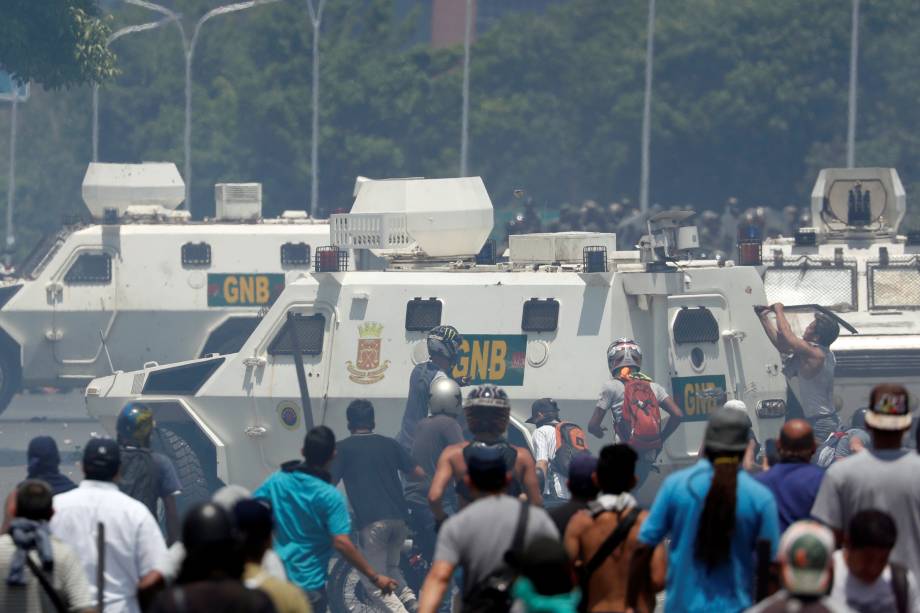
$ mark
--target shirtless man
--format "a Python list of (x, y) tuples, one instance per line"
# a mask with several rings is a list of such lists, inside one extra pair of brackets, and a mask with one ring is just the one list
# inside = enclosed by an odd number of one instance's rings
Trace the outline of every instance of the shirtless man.
[[(593, 477), (602, 494), (584, 510), (572, 517), (564, 536), (564, 544), (569, 557), (584, 570), (589, 564), (595, 568), (582, 586), (587, 612), (626, 611), (627, 593), (630, 560), (637, 546), (639, 530), (648, 513), (638, 510), (636, 499), (628, 492), (636, 485), (635, 472), (638, 456), (628, 445), (618, 444), (603, 448)], [(663, 543), (654, 549), (651, 567), (652, 583), (640, 597), (637, 612), (653, 611), (655, 607), (655, 593), (663, 589), (666, 572), (666, 553)], [(622, 521), (633, 523), (628, 532), (618, 546), (602, 560), (592, 561), (603, 545)]]
[[(778, 303), (759, 311), (760, 320), (769, 339), (783, 357), (783, 371), (802, 408), (805, 419), (811, 424), (817, 445), (822, 444), (830, 434), (839, 430), (841, 426), (833, 398), (834, 372), (836, 361), (830, 346), (837, 338), (839, 331), (839, 324), (827, 315), (818, 312), (800, 339), (793, 331), (785, 315), (783, 304)], [(775, 324), (768, 319), (770, 312), (775, 314)]]
[(474, 437), (472, 442), (463, 441), (446, 447), (439, 459), (427, 498), (433, 514), (438, 524), (448, 517), (441, 502), (452, 479), (456, 484), (459, 507), (463, 508), (472, 501), (472, 495), (466, 488), (463, 479), (467, 471), (465, 457), (473, 447), (501, 447), (508, 466), (514, 466), (512, 471), (513, 481), (507, 492), (513, 496), (526, 495), (531, 504), (542, 506), (542, 498), (533, 459), (527, 449), (509, 444), (505, 438), (510, 419), (510, 402), (502, 389), (492, 385), (484, 385), (472, 390), (463, 405), (468, 426)]

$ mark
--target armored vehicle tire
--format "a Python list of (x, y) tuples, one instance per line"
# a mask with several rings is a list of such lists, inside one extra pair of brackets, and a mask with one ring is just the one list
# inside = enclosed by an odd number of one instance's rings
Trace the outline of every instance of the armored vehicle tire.
[(184, 512), (196, 504), (210, 499), (210, 491), (204, 469), (199, 458), (187, 441), (181, 436), (169, 428), (158, 426), (156, 430), (158, 436), (154, 437), (153, 446), (154, 450), (167, 456), (172, 462), (178, 475), (182, 492), (177, 498), (177, 506), (180, 517), (184, 516)]
[(342, 558), (336, 558), (330, 571), (327, 586), (327, 595), (329, 611), (333, 613), (355, 613), (376, 612), (381, 610), (379, 606), (375, 606), (374, 602), (367, 590), (365, 583), (361, 581), (361, 574)]
[(9, 351), (0, 351), (0, 413), (6, 410), (14, 395), (19, 391), (21, 384), (21, 368), (18, 357), (13, 353)]

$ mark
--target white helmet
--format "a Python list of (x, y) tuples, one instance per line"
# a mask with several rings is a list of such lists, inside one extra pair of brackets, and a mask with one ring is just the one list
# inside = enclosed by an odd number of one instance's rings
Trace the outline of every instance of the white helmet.
[(621, 338), (611, 343), (607, 350), (607, 354), (608, 366), (612, 372), (616, 371), (624, 367), (631, 367), (637, 369), (641, 368), (642, 360), (642, 354), (640, 346), (633, 339)]
[(459, 384), (454, 380), (448, 377), (439, 377), (430, 383), (428, 404), (431, 415), (444, 414), (455, 417), (459, 416), (462, 406), (462, 394)]

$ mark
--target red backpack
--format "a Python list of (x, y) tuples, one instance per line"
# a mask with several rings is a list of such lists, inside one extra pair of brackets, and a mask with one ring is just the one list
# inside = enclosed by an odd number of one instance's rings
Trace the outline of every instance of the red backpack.
[(638, 450), (659, 449), (663, 444), (660, 431), (661, 418), (658, 400), (649, 382), (636, 378), (621, 379), (624, 385), (624, 399), (622, 407), (622, 416), (617, 426), (617, 432), (621, 441)]

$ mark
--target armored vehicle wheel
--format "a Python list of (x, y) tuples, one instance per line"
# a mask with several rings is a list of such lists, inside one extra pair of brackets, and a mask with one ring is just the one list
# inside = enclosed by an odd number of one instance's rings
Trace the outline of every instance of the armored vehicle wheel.
[(182, 494), (177, 497), (177, 506), (181, 518), (185, 511), (196, 504), (210, 499), (210, 492), (206, 475), (199, 458), (187, 441), (181, 436), (169, 428), (158, 426), (153, 441), (153, 449), (167, 456), (172, 462), (176, 469), (181, 484)]
[(19, 391), (21, 384), (21, 368), (18, 357), (15, 354), (8, 351), (2, 351), (0, 354), (0, 413), (2, 413), (8, 406), (13, 396)]
[(359, 572), (343, 559), (337, 557), (329, 574), (327, 591), (328, 605), (331, 613), (368, 613), (382, 610), (375, 605), (364, 583)]

